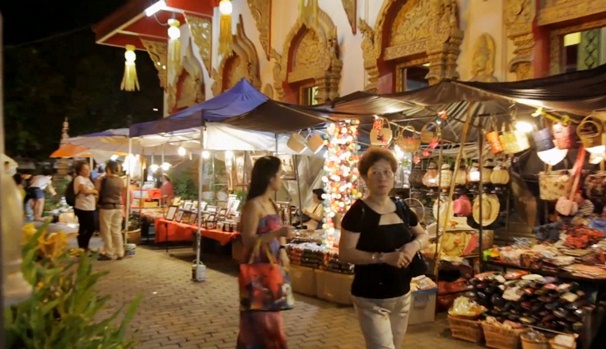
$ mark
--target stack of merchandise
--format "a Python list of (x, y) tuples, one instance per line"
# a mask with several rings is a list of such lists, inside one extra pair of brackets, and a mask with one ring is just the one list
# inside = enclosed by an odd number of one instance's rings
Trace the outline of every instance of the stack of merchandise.
[(302, 243), (300, 244), (287, 244), (286, 250), (291, 263), (291, 264), (306, 267), (317, 269), (323, 264), (324, 260), (324, 248), (314, 243)]
[(344, 274), (353, 274), (354, 270), (354, 266), (351, 264), (342, 262), (338, 258), (338, 251), (334, 249), (330, 249), (325, 251), (323, 265), (319, 268), (326, 271)]
[(471, 281), (474, 289), (473, 296), (476, 302), (488, 309), (485, 314), (500, 323), (517, 323), (523, 325), (530, 325), (550, 330), (568, 333), (578, 333), (582, 330), (585, 317), (593, 311), (593, 307), (589, 304), (587, 295), (580, 285), (574, 282), (565, 282), (553, 277), (545, 277), (535, 274), (529, 274), (524, 271), (515, 271), (504, 274), (491, 272), (476, 275)]

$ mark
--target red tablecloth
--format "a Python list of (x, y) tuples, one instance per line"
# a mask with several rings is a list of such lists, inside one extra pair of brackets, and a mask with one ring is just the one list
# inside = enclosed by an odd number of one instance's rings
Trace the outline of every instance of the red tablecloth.
[[(155, 242), (158, 243), (170, 241), (192, 241), (193, 238), (197, 230), (197, 226), (167, 220), (163, 218), (155, 218)], [(201, 236), (219, 241), (221, 245), (225, 245), (238, 236), (239, 236), (239, 232), (225, 232), (218, 230), (201, 228)]]

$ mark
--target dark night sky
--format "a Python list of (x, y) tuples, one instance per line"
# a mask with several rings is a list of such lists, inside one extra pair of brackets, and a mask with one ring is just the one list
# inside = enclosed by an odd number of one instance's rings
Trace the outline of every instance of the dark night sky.
[(91, 25), (99, 21), (126, 2), (126, 0), (29, 0), (1, 0), (0, 8), (4, 21), (4, 45), (11, 45), (18, 44), (44, 38), (82, 28), (92, 34)]
[[(73, 136), (115, 128), (127, 127), (133, 123), (151, 121), (162, 117), (162, 89), (159, 85), (156, 69), (146, 53), (140, 52), (137, 61), (137, 72), (141, 90), (134, 92), (119, 91), (124, 69), (124, 49), (96, 44), (91, 26), (99, 22), (122, 6), (128, 0), (0, 0), (0, 9), (3, 19), (4, 63), (4, 119), (5, 129), (13, 130), (5, 135), (5, 146), (8, 154), (44, 158), (58, 146), (63, 118), (68, 117), (70, 124), (69, 134)], [(30, 126), (44, 124), (43, 128)]]

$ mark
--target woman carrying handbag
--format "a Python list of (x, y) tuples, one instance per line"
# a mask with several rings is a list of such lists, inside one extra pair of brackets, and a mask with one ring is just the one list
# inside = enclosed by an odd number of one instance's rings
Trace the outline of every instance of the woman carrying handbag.
[[(271, 198), (281, 186), (282, 176), (281, 160), (271, 155), (257, 159), (253, 167), (248, 195), (241, 216), (241, 234), (244, 247), (239, 276), (240, 300), (240, 330), (237, 342), (237, 349), (283, 349), (287, 347), (283, 321), (280, 311), (292, 308), (292, 303), (286, 298), (293, 298), (290, 287), (281, 276), (282, 272), (289, 264), (285, 248), (286, 238), (292, 236), (293, 231), (291, 227), (282, 225), (277, 207)], [(284, 296), (288, 293), (289, 297)]]
[(428, 243), (428, 233), (419, 225), (416, 215), (400, 200), (390, 198), (389, 194), (394, 185), (394, 175), (397, 169), (397, 160), (389, 150), (381, 148), (370, 148), (361, 158), (358, 166), (360, 175), (367, 185), (368, 195), (364, 198), (355, 202), (344, 216), (341, 225), (341, 237), (339, 247), (339, 257), (342, 261), (355, 264), (354, 277), (351, 290), (352, 298), (367, 349), (400, 349), (406, 332), (411, 301), (410, 283), (412, 278), (426, 272), (426, 266), (419, 253)]

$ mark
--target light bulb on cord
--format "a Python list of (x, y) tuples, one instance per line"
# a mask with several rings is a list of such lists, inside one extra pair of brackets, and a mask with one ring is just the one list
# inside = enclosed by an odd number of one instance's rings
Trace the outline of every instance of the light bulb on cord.
[(152, 171), (150, 172), (155, 173), (159, 168), (160, 167), (156, 164), (153, 164), (149, 166), (149, 171)]
[(168, 30), (168, 35), (170, 39), (175, 40), (180, 38), (181, 34), (180, 27), (179, 29), (180, 23), (178, 20), (173, 19), (169, 19), (168, 23), (169, 23), (170, 26)]
[(129, 63), (134, 63), (136, 60), (136, 54), (134, 51), (134, 47), (127, 47), (125, 52), (124, 54), (125, 60)]
[(231, 15), (233, 10), (233, 6), (230, 0), (221, 0), (219, 4), (219, 10), (222, 15)]
[(186, 149), (182, 146), (181, 145), (178, 149), (178, 155), (181, 156), (185, 156), (187, 152), (186, 153)]
[(161, 167), (163, 171), (168, 171), (172, 165), (170, 163), (166, 162), (162, 163)]
[(210, 154), (209, 152), (205, 150), (205, 151), (202, 152), (202, 158), (207, 160), (208, 159), (210, 158)]
[(226, 162), (229, 161), (231, 161), (233, 159), (234, 155), (233, 151), (229, 150), (227, 151), (225, 151), (225, 158)]
[(110, 157), (110, 160), (114, 161), (118, 159), (119, 157), (118, 155), (114, 154)]

